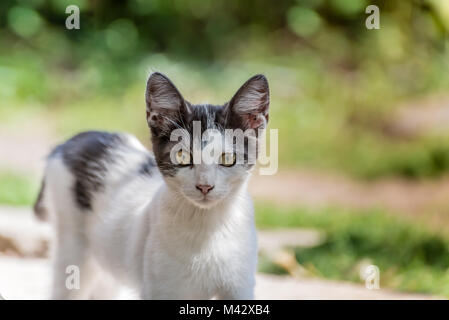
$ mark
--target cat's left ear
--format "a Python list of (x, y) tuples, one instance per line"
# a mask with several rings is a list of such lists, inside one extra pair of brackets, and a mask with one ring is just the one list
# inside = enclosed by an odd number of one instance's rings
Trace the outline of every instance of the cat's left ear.
[(259, 74), (252, 77), (244, 83), (226, 106), (227, 120), (228, 124), (235, 128), (240, 128), (244, 130), (249, 129), (263, 129), (266, 127), (269, 117), (268, 111), (269, 107), (269, 87), (267, 79), (264, 75)]
[(151, 74), (147, 82), (146, 95), (146, 116), (148, 124), (154, 135), (157, 136), (164, 134), (170, 134), (171, 129), (178, 127), (184, 117), (190, 113), (190, 107), (188, 102), (184, 100), (184, 99), (173, 83), (165, 75), (157, 72)]

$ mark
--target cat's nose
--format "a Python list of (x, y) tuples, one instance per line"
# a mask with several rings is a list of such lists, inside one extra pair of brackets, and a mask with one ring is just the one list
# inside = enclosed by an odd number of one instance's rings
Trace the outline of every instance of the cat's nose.
[(205, 195), (214, 188), (214, 186), (208, 185), (196, 185), (196, 188), (199, 190)]

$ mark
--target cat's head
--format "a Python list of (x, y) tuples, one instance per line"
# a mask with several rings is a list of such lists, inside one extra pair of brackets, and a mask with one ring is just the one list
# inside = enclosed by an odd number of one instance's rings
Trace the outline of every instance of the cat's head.
[(228, 103), (221, 105), (213, 105), (207, 104), (195, 105), (188, 102), (166, 76), (160, 73), (152, 73), (148, 80), (146, 91), (146, 107), (147, 121), (151, 132), (153, 149), (158, 166), (168, 186), (178, 195), (186, 198), (197, 206), (205, 208), (213, 206), (230, 195), (237, 192), (247, 177), (255, 162), (260, 131), (264, 129), (268, 121), (269, 91), (267, 79), (262, 75), (254, 76), (244, 83)]

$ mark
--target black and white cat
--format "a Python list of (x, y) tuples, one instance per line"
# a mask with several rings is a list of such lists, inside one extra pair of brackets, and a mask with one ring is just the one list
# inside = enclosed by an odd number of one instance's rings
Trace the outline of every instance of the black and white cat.
[[(201, 133), (211, 128), (224, 135), (225, 129), (265, 129), (268, 119), (269, 91), (267, 79), (261, 75), (254, 76), (243, 85), (229, 102), (221, 106), (209, 105), (194, 105), (185, 100), (169, 79), (161, 73), (152, 73), (148, 79), (146, 91), (146, 104), (147, 120), (151, 133), (154, 156), (143, 147), (134, 136), (122, 133), (92, 132), (80, 133), (54, 149), (48, 158), (41, 190), (34, 208), (37, 216), (42, 219), (48, 218), (54, 223), (56, 232), (53, 288), (52, 297), (56, 299), (89, 298), (95, 294), (97, 286), (103, 286), (101, 280), (106, 273), (115, 281), (134, 288), (143, 299), (253, 299), (257, 258), (257, 242), (252, 201), (247, 192), (247, 183), (253, 164), (248, 162), (247, 147), (241, 149), (244, 161), (237, 162), (234, 141), (225, 146), (226, 150), (216, 163), (194, 163), (192, 154), (184, 150), (172, 153), (175, 142), (170, 139), (172, 130), (181, 129), (191, 135), (194, 122), (201, 124)], [(71, 290), (66, 287), (66, 268), (73, 265), (80, 269), (80, 290)], [(207, 148), (207, 143), (199, 142), (199, 148)]]

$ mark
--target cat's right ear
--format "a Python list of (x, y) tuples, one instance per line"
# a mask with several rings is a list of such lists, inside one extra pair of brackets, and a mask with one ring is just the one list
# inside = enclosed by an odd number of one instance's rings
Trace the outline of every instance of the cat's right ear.
[(147, 81), (146, 92), (146, 112), (147, 122), (152, 132), (158, 135), (165, 133), (170, 134), (170, 130), (175, 126), (179, 126), (185, 113), (189, 112), (189, 104), (184, 99), (172, 82), (166, 76), (158, 72), (156, 72), (151, 74)]
[(245, 129), (264, 129), (267, 124), (269, 116), (268, 111), (270, 98), (268, 81), (264, 75), (259, 74), (252, 77), (244, 83), (226, 106), (227, 122), (231, 127)]

